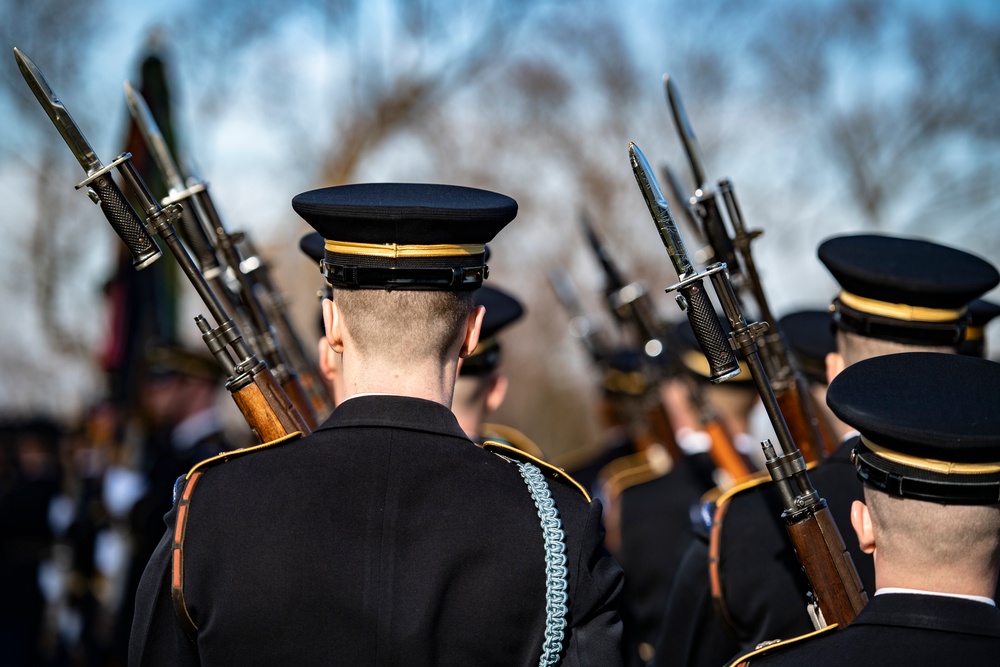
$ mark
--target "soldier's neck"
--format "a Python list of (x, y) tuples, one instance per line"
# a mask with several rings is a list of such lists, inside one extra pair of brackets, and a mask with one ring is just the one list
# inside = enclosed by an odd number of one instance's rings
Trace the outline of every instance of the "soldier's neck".
[(903, 566), (875, 557), (875, 575), (877, 588), (902, 588), (929, 591), (947, 594), (968, 595), (993, 598), (996, 592), (997, 580), (997, 569), (988, 567), (984, 568), (968, 567), (949, 567), (943, 563), (934, 568), (924, 567), (915, 568)]
[(457, 359), (444, 363), (427, 362), (421, 363), (412, 362), (405, 365), (378, 359), (361, 359), (345, 350), (343, 357), (343, 400), (359, 394), (390, 394), (420, 398), (437, 402), (451, 409), (457, 366)]

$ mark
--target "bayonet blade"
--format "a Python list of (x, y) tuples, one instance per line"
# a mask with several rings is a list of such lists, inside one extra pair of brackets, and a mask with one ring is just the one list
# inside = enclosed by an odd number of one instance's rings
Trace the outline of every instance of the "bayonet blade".
[(164, 137), (148, 105), (142, 96), (133, 89), (127, 80), (124, 85), (126, 97), (131, 115), (151, 152), (158, 167), (171, 194), (185, 190), (184, 181), (174, 160)]
[(14, 52), (21, 73), (29, 87), (83, 168), (89, 175), (103, 169), (103, 165), (66, 108), (49, 85), (40, 71), (30, 59), (15, 47)]
[(696, 188), (703, 190), (706, 184), (706, 176), (699, 143), (691, 126), (678, 91), (669, 75), (665, 74), (663, 78), (668, 102), (677, 128), (693, 171)]
[(660, 189), (650, 165), (641, 151), (634, 143), (629, 143), (629, 155), (634, 174), (650, 212), (655, 222), (662, 241), (679, 277), (682, 281), (694, 273), (690, 258), (664, 196)]

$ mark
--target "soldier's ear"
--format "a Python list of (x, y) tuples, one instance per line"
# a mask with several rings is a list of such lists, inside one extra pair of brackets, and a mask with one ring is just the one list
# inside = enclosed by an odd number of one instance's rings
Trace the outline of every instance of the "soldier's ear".
[(876, 548), (875, 537), (872, 525), (871, 516), (867, 507), (863, 502), (855, 500), (852, 504), (851, 511), (851, 523), (857, 535), (859, 544), (861, 551), (867, 554), (873, 554)]
[(503, 402), (505, 398), (509, 384), (508, 378), (504, 375), (500, 374), (496, 374), (492, 379), (488, 394), (487, 393), (486, 407), (488, 412), (493, 412), (497, 410)]
[(324, 379), (330, 386), (335, 397), (341, 380), (340, 375), (339, 356), (332, 348), (326, 336), (319, 338), (318, 347), (318, 364), (320, 372)]
[(845, 368), (844, 358), (839, 352), (830, 352), (825, 356), (827, 385)]
[(322, 309), (326, 334), (326, 338), (330, 347), (335, 353), (340, 354), (344, 352), (343, 335), (343, 328), (342, 315), (340, 311), (339, 306), (334, 300), (328, 299), (324, 299), (322, 303)]
[(468, 317), (465, 334), (460, 352), (460, 358), (466, 358), (473, 352), (478, 344), (482, 325), (485, 313), (485, 307), (480, 305), (475, 307)]

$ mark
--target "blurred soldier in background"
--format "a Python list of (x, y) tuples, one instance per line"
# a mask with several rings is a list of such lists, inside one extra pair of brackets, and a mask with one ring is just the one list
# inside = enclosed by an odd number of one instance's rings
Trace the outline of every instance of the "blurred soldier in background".
[(508, 390), (509, 379), (500, 369), (502, 361), (502, 347), (500, 334), (509, 326), (520, 320), (524, 313), (523, 305), (510, 293), (495, 287), (483, 286), (476, 293), (476, 305), (485, 307), (485, 312), (479, 344), (474, 352), (462, 362), (456, 382), (452, 409), (462, 428), (473, 441), (481, 444), (487, 440), (511, 445), (537, 458), (545, 458), (543, 452), (526, 436), (515, 429), (505, 425), (488, 423), (487, 418), (501, 406)]
[[(148, 353), (141, 400), (144, 438), (140, 468), (130, 472), (114, 466), (105, 477), (105, 494), (114, 515), (127, 521), (131, 543), (126, 566), (127, 576), (114, 639), (116, 655), (123, 661), (127, 657), (128, 641), (134, 609), (134, 596), (142, 573), (164, 531), (164, 517), (171, 508), (175, 483), (197, 463), (233, 448), (227, 439), (217, 405), (218, 394), (223, 376), (222, 370), (207, 350), (203, 353), (179, 347), (155, 347)], [(112, 495), (132, 499), (134, 504), (110, 500)], [(142, 485), (138, 489), (129, 487), (136, 484)]]
[[(616, 554), (626, 574), (625, 614), (629, 623), (625, 632), (627, 664), (642, 665), (653, 663), (655, 656), (654, 648), (669, 593), (682, 559), (693, 537), (691, 526), (697, 519), (701, 498), (721, 481), (728, 486), (732, 481), (728, 473), (717, 466), (710, 453), (716, 437), (726, 437), (730, 445), (750, 439), (746, 432), (750, 411), (759, 399), (752, 383), (747, 381), (735, 381), (716, 386), (708, 382), (709, 366), (688, 323), (684, 321), (677, 325), (672, 339), (679, 349), (673, 351), (680, 363), (678, 373), (661, 384), (661, 391), (684, 458), (669, 463), (669, 469), (659, 474), (621, 474), (617, 490), (621, 542)], [(721, 433), (705, 431), (708, 422), (719, 425)], [(749, 373), (744, 371), (739, 378), (749, 378)]]
[(44, 632), (46, 599), (40, 586), (40, 573), (44, 564), (52, 558), (54, 531), (50, 521), (52, 504), (62, 488), (58, 452), (62, 431), (56, 424), (46, 419), (39, 418), (5, 424), (0, 431), (0, 559), (0, 661), (5, 665), (38, 665), (53, 657), (53, 649)]

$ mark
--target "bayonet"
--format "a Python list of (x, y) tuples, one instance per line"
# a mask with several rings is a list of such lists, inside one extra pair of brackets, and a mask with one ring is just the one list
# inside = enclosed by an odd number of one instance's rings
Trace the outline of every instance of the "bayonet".
[(696, 187), (699, 191), (704, 189), (707, 185), (707, 179), (704, 164), (701, 158), (701, 149), (690, 123), (678, 91), (671, 78), (665, 74), (663, 80), (669, 105), (693, 172)]
[(137, 270), (147, 267), (161, 257), (161, 252), (112, 178), (111, 169), (120, 168), (123, 174), (128, 170), (130, 154), (124, 153), (109, 165), (105, 166), (98, 157), (64, 105), (49, 85), (40, 71), (29, 58), (15, 47), (14, 54), (20, 70), (27, 84), (72, 152), (87, 174), (87, 179), (77, 185), (77, 189), (87, 187), (92, 200), (99, 205), (114, 230), (126, 245), (133, 257), (133, 265)]
[(720, 262), (703, 273), (696, 272), (654, 174), (642, 152), (633, 142), (629, 144), (629, 153), (634, 175), (658, 230), (662, 242), (678, 275), (679, 282), (666, 291), (678, 291), (677, 303), (686, 314), (711, 368), (710, 380), (714, 383), (721, 382), (740, 373), (738, 362), (730, 347), (715, 310), (704, 288), (703, 276), (726, 271), (726, 265)]
[(677, 89), (669, 75), (664, 75), (663, 79), (666, 91), (666, 97), (692, 171), (696, 186), (695, 196), (690, 199), (691, 208), (701, 222), (705, 236), (713, 250), (715, 261), (724, 262), (733, 278), (739, 284), (742, 280), (742, 267), (737, 257), (733, 242), (725, 225), (715, 192), (708, 183), (700, 146), (694, 133)]
[(642, 152), (633, 142), (629, 144), (629, 154), (634, 174), (644, 199), (657, 227), (658, 232), (679, 279), (683, 281), (695, 274), (692, 262), (672, 216), (668, 205), (649, 164)]
[(104, 167), (68, 110), (49, 85), (40, 71), (30, 59), (15, 47), (14, 52), (21, 73), (36, 98), (87, 174), (91, 175), (104, 169)]
[(144, 98), (133, 89), (130, 83), (126, 80), (124, 87), (127, 103), (131, 114), (162, 175), (171, 195), (174, 195), (185, 190), (184, 181), (171, 154), (166, 141), (151, 111)]

